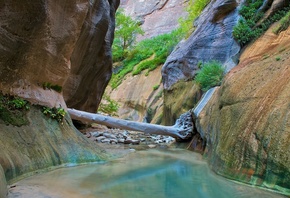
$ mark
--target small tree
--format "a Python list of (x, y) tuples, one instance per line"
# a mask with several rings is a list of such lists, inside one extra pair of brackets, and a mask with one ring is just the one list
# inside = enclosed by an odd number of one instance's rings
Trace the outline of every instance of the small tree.
[(134, 20), (129, 16), (125, 15), (123, 10), (119, 9), (116, 14), (116, 23), (115, 38), (113, 44), (113, 53), (114, 61), (121, 60), (124, 58), (125, 52), (135, 41), (138, 34), (144, 34), (144, 31), (142, 30), (138, 21)]

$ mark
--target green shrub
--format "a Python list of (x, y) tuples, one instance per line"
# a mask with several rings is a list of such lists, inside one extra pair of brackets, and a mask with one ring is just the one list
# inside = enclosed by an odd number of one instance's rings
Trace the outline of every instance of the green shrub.
[(98, 110), (98, 112), (100, 112), (111, 115), (116, 115), (116, 112), (117, 114), (119, 108), (119, 104), (115, 101), (111, 99), (108, 95), (104, 94), (103, 96), (103, 100), (102, 103), (100, 103)]
[(63, 121), (63, 119), (66, 114), (65, 110), (62, 108), (58, 108), (54, 107), (52, 108), (43, 106), (42, 109), (43, 114), (49, 117), (49, 118), (57, 120), (60, 123), (64, 122)]
[(153, 88), (154, 91), (158, 89), (160, 85), (158, 84), (156, 85), (154, 85)]
[(56, 91), (60, 93), (62, 90), (62, 86), (58, 85), (54, 85), (49, 82), (44, 82), (42, 85), (43, 89), (51, 89)]
[(214, 61), (204, 64), (199, 72), (197, 72), (197, 74), (194, 79), (197, 84), (199, 84), (202, 90), (205, 91), (211, 88), (212, 87), (220, 85), (222, 81), (224, 74), (225, 69), (220, 63), (216, 61)]
[(258, 22), (263, 16), (265, 14), (259, 11), (258, 10), (263, 3), (263, 0), (257, 0), (255, 1), (247, 1), (247, 2), (244, 6), (243, 5), (239, 11), (239, 12), (242, 17), (238, 22), (237, 24), (233, 29), (233, 37), (243, 46), (249, 42), (256, 39), (262, 35), (270, 26), (270, 25), (279, 20), (284, 16), (286, 17), (285, 20), (284, 24), (288, 27), (289, 25), (287, 26), (287, 21), (289, 24), (289, 19), (285, 16), (289, 11), (289, 7), (286, 7), (281, 10), (277, 11), (276, 13), (265, 20), (261, 23), (257, 25)]
[(167, 57), (171, 52), (180, 39), (178, 35), (177, 31), (173, 31), (172, 33), (159, 35), (150, 39), (143, 40), (136, 45), (133, 49), (128, 51), (126, 55), (126, 59), (123, 60), (123, 65), (124, 65), (123, 69), (118, 71), (117, 73), (113, 74), (110, 84), (113, 89), (120, 85), (125, 75), (132, 72), (132, 75), (140, 74), (143, 70), (148, 70), (146, 73), (148, 74), (149, 71), (152, 71), (165, 62)]
[(26, 116), (27, 111), (31, 108), (29, 102), (18, 97), (6, 95), (4, 95), (0, 93), (0, 119), (6, 124), (10, 124), (15, 126), (19, 126), (28, 125), (29, 123), (28, 119)]

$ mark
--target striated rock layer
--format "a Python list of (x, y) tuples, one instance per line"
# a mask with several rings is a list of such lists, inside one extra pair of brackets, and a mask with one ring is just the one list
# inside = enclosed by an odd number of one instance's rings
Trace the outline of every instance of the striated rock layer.
[(144, 35), (139, 35), (137, 39), (142, 40), (146, 38), (150, 38), (158, 35), (166, 33), (170, 33), (170, 32), (178, 27), (178, 20), (180, 17), (184, 17), (188, 14), (184, 10), (187, 4), (187, 1), (173, 0), (121, 0), (120, 6), (124, 9), (126, 14), (141, 22), (142, 24), (141, 26), (144, 31)]
[(22, 1), (19, 0), (15, 1), (4, 1), (0, 7), (0, 44), (0, 89), (2, 92), (20, 96), (26, 98), (34, 103), (51, 106), (65, 106), (62, 96), (56, 92), (48, 89), (43, 89), (42, 85), (46, 83), (59, 86), (64, 88), (65, 97), (69, 106), (89, 111), (95, 111), (99, 103), (101, 96), (110, 77), (112, 64), (111, 61), (111, 43), (113, 38), (114, 22), (114, 16), (115, 10), (119, 4), (119, 0), (102, 0), (91, 2), (86, 0), (76, 1), (58, 1), (48, 0), (44, 1), (36, 0)]
[(239, 65), (229, 72), (221, 87), (217, 90), (209, 102), (201, 112), (196, 121), (197, 128), (207, 147), (205, 152), (208, 156), (212, 168), (219, 174), (232, 179), (277, 190), (283, 193), (290, 194), (290, 148), (289, 144), (290, 136), (290, 45), (290, 28), (278, 35), (272, 34), (272, 29), (268, 30), (266, 34), (245, 49), (241, 57)]
[(90, 6), (82, 28), (81, 33), (71, 56), (71, 68), (69, 77), (64, 87), (64, 96), (68, 106), (81, 110), (92, 112), (96, 112), (97, 109), (105, 89), (111, 77), (112, 71), (112, 58), (111, 47), (113, 39), (115, 26), (115, 12), (119, 4), (119, 0), (103, 0), (101, 1), (96, 1)]
[(111, 90), (109, 86), (106, 92), (110, 97), (110, 98), (118, 102), (120, 105), (118, 112), (118, 117), (125, 119), (137, 121), (145, 121), (150, 122), (150, 120), (145, 120), (149, 110), (153, 115), (159, 109), (163, 109), (159, 106), (161, 106), (163, 101), (162, 98), (162, 85), (160, 85), (161, 81), (161, 77), (160, 73), (161, 67), (159, 67), (153, 71), (152, 70), (148, 76), (146, 76), (143, 71), (141, 74), (133, 76), (131, 74), (127, 74), (126, 78), (123, 81), (115, 90)]
[[(67, 107), (63, 95), (64, 93), (68, 106), (88, 111), (95, 112), (105, 88), (111, 75), (112, 66), (111, 55), (111, 45), (113, 37), (115, 11), (119, 4), (119, 0), (98, 0), (94, 1), (82, 0), (57, 1), (53, 0), (29, 0), (25, 1), (19, 0), (11, 1), (5, 0), (0, 2), (0, 92), (22, 97), (35, 104), (53, 107)], [(14, 179), (27, 175), (36, 170), (66, 163), (76, 163), (99, 160), (106, 158), (101, 152), (81, 136), (67, 118), (63, 125), (44, 117), (39, 108), (33, 107), (28, 112), (29, 125), (20, 127), (6, 126), (0, 119), (0, 151), (0, 197), (6, 197), (6, 178), (9, 183)], [(49, 87), (56, 87), (56, 91)]]

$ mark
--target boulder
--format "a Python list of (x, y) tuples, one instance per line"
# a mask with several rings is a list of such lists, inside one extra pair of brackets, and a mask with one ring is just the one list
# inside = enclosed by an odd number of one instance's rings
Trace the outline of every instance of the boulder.
[(163, 85), (165, 90), (170, 90), (172, 86), (179, 81), (192, 79), (195, 75), (198, 69), (198, 62), (208, 62), (212, 60), (218, 61), (225, 65), (228, 71), (237, 64), (236, 57), (240, 51), (240, 47), (232, 36), (232, 31), (239, 18), (237, 7), (238, 5), (235, 0), (217, 0), (211, 2), (205, 9), (195, 23), (196, 29), (187, 40), (180, 42), (173, 52), (170, 54), (162, 68), (162, 77)]

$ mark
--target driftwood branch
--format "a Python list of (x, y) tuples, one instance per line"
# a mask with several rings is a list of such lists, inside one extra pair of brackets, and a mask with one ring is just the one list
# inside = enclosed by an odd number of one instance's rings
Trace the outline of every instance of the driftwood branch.
[(193, 124), (191, 114), (190, 112), (181, 115), (180, 117), (173, 126), (165, 126), (153, 124), (138, 122), (125, 120), (112, 117), (99, 114), (90, 113), (78, 110), (72, 109), (68, 109), (68, 113), (69, 113), (72, 119), (90, 123), (95, 123), (108, 126), (114, 128), (124, 129), (129, 130), (142, 132), (150, 134), (167, 135), (175, 138), (179, 138), (183, 140), (189, 139), (192, 135), (193, 129)]

